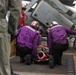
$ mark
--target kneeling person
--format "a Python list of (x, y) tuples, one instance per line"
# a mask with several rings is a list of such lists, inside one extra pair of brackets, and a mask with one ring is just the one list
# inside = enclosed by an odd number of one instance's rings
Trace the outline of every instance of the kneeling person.
[(34, 57), (37, 58), (37, 49), (41, 42), (41, 34), (36, 30), (39, 26), (39, 22), (38, 21), (35, 21), (31, 22), (30, 26), (25, 26), (20, 29), (18, 34), (17, 37), (17, 46), (16, 47), (19, 52), (20, 58), (20, 63), (23, 63), (24, 62), (28, 65), (32, 64), (31, 63), (31, 59), (32, 59), (31, 55), (33, 54)]
[(48, 44), (50, 57), (52, 54), (54, 61), (54, 66), (57, 65), (61, 65), (62, 63), (62, 58), (63, 52), (67, 50), (69, 46), (68, 44), (67, 35), (68, 34), (72, 35), (70, 34), (76, 35), (76, 30), (72, 30), (68, 28), (58, 24), (56, 21), (52, 21), (51, 26), (51, 27), (49, 30), (47, 39), (48, 37)]

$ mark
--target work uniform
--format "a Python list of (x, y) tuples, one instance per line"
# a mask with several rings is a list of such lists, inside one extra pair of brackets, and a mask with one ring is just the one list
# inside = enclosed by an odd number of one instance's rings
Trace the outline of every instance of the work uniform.
[(21, 16), (18, 26), (18, 28), (25, 26), (26, 18), (27, 18), (25, 13), (24, 12), (24, 11), (21, 12)]
[(24, 58), (27, 54), (31, 54), (33, 52), (34, 57), (37, 58), (37, 49), (41, 42), (41, 34), (35, 30), (35, 29), (30, 26), (25, 26), (23, 27), (19, 30), (19, 32), (17, 38), (17, 46), (18, 44), (17, 50), (19, 51), (20, 57), (20, 58), (24, 59)]
[[(52, 55), (54, 59), (54, 64), (62, 65), (61, 64), (61, 60), (63, 52), (63, 51), (67, 50), (68, 46), (67, 34), (71, 34), (76, 35), (76, 30), (72, 30), (68, 28), (63, 27), (65, 26), (59, 25), (55, 25), (57, 26), (53, 26), (52, 29), (51, 27), (49, 32), (48, 35), (48, 43), (49, 51), (50, 55)], [(60, 33), (60, 31), (61, 31), (61, 32)], [(61, 37), (58, 37), (59, 36)]]
[[(21, 11), (21, 0), (0, 0), (0, 75), (11, 75), (10, 66), (10, 49), (11, 51), (10, 46), (10, 34), (13, 35), (15, 35), (16, 31), (16, 28), (19, 20), (19, 16)], [(6, 17), (7, 11), (10, 10), (9, 22), (7, 22)], [(9, 30), (9, 34), (8, 32)]]

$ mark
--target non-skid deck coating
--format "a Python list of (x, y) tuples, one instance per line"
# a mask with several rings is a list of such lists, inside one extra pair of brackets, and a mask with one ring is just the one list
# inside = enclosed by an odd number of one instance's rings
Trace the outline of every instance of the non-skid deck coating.
[(51, 75), (55, 74), (59, 74), (57, 75), (63, 74), (67, 74), (68, 68), (68, 55), (63, 55), (62, 61), (62, 65), (60, 66), (56, 65), (54, 69), (50, 69), (48, 63), (44, 64), (41, 63), (40, 65), (40, 63), (36, 64), (32, 63), (29, 67), (29, 65), (25, 65), (23, 62), (23, 64), (19, 63), (19, 57), (18, 56), (12, 59), (11, 60), (11, 64), (14, 71), (19, 72), (25, 72), (23, 73), (27, 72), (26, 73), (28, 72), (30, 74), (31, 73), (35, 73), (41, 75), (38, 73), (42, 73), (43, 74), (44, 72), (44, 75), (47, 73), (48, 74), (53, 74)]
[[(15, 72), (19, 74), (20, 75), (69, 75), (68, 72), (68, 67), (69, 61), (68, 60), (69, 56), (73, 56), (73, 55), (75, 52), (75, 50), (69, 49), (65, 52), (64, 53), (64, 54), (62, 58), (62, 65), (60, 66), (56, 65), (54, 69), (50, 69), (48, 63), (44, 64), (40, 64), (40, 63), (37, 64), (33, 63), (30, 65), (26, 65), (23, 63), (24, 64), (19, 63), (19, 56), (17, 56), (11, 59), (11, 64), (14, 71)], [(46, 42), (44, 41), (43, 40), (42, 45), (46, 45)], [(44, 37), (44, 39), (45, 39), (45, 38)]]

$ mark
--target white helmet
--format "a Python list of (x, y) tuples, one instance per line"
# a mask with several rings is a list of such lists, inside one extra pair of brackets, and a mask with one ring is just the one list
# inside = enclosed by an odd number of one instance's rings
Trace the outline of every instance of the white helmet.
[(54, 25), (58, 25), (58, 22), (54, 21), (52, 21), (53, 26)]

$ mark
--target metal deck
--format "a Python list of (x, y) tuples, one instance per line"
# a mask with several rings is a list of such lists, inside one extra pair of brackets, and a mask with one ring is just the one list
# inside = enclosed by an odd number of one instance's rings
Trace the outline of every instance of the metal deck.
[(69, 50), (65, 52), (62, 58), (62, 65), (61, 66), (57, 65), (56, 65), (54, 69), (50, 69), (47, 61), (47, 63), (36, 63), (38, 64), (33, 63), (30, 65), (25, 65), (25, 63), (19, 63), (19, 56), (17, 56), (11, 59), (11, 64), (14, 71), (15, 72), (16, 72), (20, 75), (75, 75), (75, 69), (73, 59), (73, 55), (74, 51), (73, 50)]

